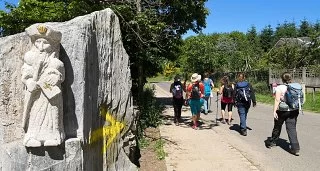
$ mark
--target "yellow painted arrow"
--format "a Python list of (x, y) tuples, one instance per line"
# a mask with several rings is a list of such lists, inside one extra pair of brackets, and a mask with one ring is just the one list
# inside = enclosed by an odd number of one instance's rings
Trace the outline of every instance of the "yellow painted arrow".
[(116, 120), (112, 115), (112, 114), (105, 109), (106, 108), (101, 107), (100, 109), (100, 113), (105, 119), (105, 120), (109, 122), (109, 125), (103, 127), (92, 132), (89, 140), (89, 144), (91, 144), (99, 140), (99, 139), (103, 139), (103, 141), (107, 140), (107, 143), (103, 143), (103, 153), (105, 153), (107, 152), (107, 148), (111, 145), (113, 141), (121, 131), (124, 128), (125, 124)]

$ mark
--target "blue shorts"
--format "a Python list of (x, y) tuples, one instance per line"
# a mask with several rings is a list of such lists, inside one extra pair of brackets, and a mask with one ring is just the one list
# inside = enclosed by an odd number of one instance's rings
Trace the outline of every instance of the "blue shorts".
[(203, 98), (199, 98), (201, 99), (190, 99), (189, 102), (189, 107), (190, 105), (192, 115), (195, 115), (200, 114), (202, 105), (204, 104), (204, 102)]

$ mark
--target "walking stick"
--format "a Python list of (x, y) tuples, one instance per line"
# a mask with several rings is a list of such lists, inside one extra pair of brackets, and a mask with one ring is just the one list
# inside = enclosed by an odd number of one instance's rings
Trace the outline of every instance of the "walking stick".
[(218, 90), (216, 95), (217, 97), (216, 101), (217, 105), (216, 118), (216, 126), (218, 126), (218, 111), (219, 113), (218, 106), (219, 101), (218, 94), (219, 96)]

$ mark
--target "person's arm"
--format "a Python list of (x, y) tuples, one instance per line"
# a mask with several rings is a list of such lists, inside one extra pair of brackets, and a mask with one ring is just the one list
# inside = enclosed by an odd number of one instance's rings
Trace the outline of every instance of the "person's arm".
[(236, 98), (237, 94), (237, 88), (238, 87), (234, 86), (234, 94), (233, 98), (234, 106), (236, 107), (237, 102)]
[(203, 83), (199, 83), (200, 91), (202, 95), (203, 97), (204, 95), (204, 84)]
[(211, 88), (212, 90), (214, 88), (214, 84), (212, 80), (210, 78)]
[(280, 99), (281, 93), (280, 91), (276, 89), (275, 99), (274, 102), (274, 106), (273, 110), (274, 118), (277, 119), (278, 119), (278, 116), (276, 112), (280, 103)]
[(256, 101), (255, 92), (251, 84), (250, 83), (251, 96), (252, 104), (253, 102), (253, 107), (257, 106), (256, 105)]
[(190, 84), (186, 86), (186, 99), (189, 99), (189, 92), (190, 94), (189, 90), (189, 86)]
[(222, 95), (224, 86), (223, 84), (220, 88), (218, 93), (221, 95)]
[(183, 87), (183, 91), (186, 92), (187, 90), (186, 84), (186, 80), (184, 80), (184, 82), (182, 86)]
[(170, 86), (170, 88), (169, 92), (172, 93), (173, 86), (173, 82)]

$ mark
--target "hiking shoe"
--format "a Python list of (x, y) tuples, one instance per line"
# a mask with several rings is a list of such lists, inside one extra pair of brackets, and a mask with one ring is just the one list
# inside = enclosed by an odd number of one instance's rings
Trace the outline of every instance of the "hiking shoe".
[(266, 143), (267, 148), (271, 148), (276, 146), (276, 143), (274, 142), (270, 142), (270, 141)]
[(293, 155), (298, 156), (300, 155), (299, 150), (297, 150), (291, 149), (290, 151)]
[(240, 134), (244, 136), (247, 136), (247, 130), (243, 129), (244, 130), (240, 130)]
[(194, 125), (193, 125), (192, 128), (196, 130), (200, 129), (196, 126)]

